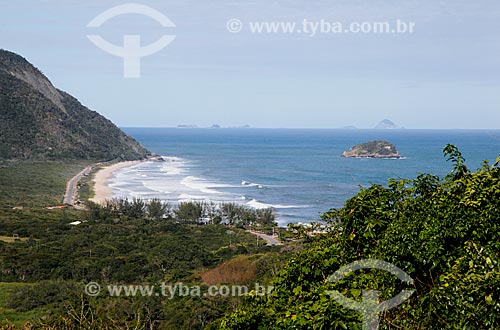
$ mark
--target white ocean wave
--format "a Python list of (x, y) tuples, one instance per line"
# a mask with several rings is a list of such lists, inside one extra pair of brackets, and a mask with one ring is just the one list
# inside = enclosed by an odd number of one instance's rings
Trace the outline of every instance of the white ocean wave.
[(272, 204), (268, 204), (261, 202), (260, 202), (255, 199), (253, 199), (247, 203), (246, 204), (256, 209), (265, 209), (269, 208), (278, 209), (284, 209), (301, 208), (308, 207), (304, 205), (290, 205)]
[(178, 197), (179, 202), (194, 201), (206, 201), (208, 200), (207, 196), (196, 195), (186, 194), (180, 194)]
[(224, 203), (228, 203), (235, 202), (235, 201), (234, 197), (226, 196), (216, 196), (219, 198), (215, 199), (214, 200), (213, 196), (198, 195), (186, 194), (181, 194), (177, 196), (177, 200), (175, 200), (179, 203), (184, 202), (201, 202), (212, 203), (216, 205)]
[(156, 192), (164, 194), (170, 194), (173, 192), (169, 190), (168, 190), (170, 186), (168, 181), (148, 180), (144, 180), (143, 182), (142, 180), (142, 185), (147, 188)]
[(200, 191), (201, 192), (208, 194), (219, 194), (222, 193), (218, 191), (210, 188), (214, 186), (210, 184), (210, 183), (203, 179), (198, 177), (192, 176), (188, 176), (181, 180), (181, 184), (191, 189)]
[[(158, 198), (166, 202), (175, 203), (194, 201), (201, 202), (227, 203), (229, 202), (247, 206), (256, 209), (271, 209), (279, 210), (301, 208), (305, 205), (287, 205), (266, 203), (258, 200), (250, 193), (242, 193), (241, 189), (254, 188), (260, 189), (268, 186), (248, 181), (243, 181), (239, 184), (232, 184), (222, 183), (200, 176), (196, 171), (196, 167), (192, 167), (189, 161), (181, 157), (164, 157), (165, 162), (144, 162), (134, 167), (117, 171), (108, 184), (113, 190), (113, 197), (133, 199), (135, 197), (145, 199)], [(238, 193), (225, 192), (224, 188), (240, 188)], [(276, 220), (280, 221), (280, 216), (278, 211)]]
[(196, 190), (208, 194), (224, 194), (217, 190), (212, 188), (223, 188), (234, 187), (234, 185), (211, 182), (205, 179), (199, 177), (193, 176), (187, 176), (181, 180), (181, 184), (191, 189)]
[(241, 185), (243, 186), (250, 187), (256, 187), (260, 189), (264, 188), (263, 187), (263, 185), (257, 183), (253, 183), (248, 181), (243, 181), (245, 180), (241, 181)]
[(255, 199), (252, 199), (251, 201), (247, 203), (247, 205), (256, 209), (265, 209), (273, 207), (269, 204), (267, 204), (260, 202), (259, 202)]
[(162, 156), (165, 162), (163, 163), (162, 164), (162, 168), (161, 166), (160, 171), (165, 173), (168, 175), (179, 175), (186, 172), (185, 166), (186, 168), (189, 162), (186, 160), (179, 157), (169, 156)]

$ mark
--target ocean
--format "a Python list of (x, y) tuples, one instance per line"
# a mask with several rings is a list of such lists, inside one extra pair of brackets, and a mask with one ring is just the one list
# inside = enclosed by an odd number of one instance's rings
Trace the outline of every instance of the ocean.
[[(452, 164), (445, 161), (442, 150), (448, 142), (457, 145), (466, 159), (468, 167), (476, 170), (486, 158), (493, 163), (500, 152), (500, 130), (408, 130), (306, 129), (255, 129), (251, 128), (233, 129), (159, 128), (124, 128), (125, 131), (149, 149), (165, 158), (165, 162), (146, 162), (115, 172), (109, 182), (115, 197), (159, 198), (172, 204), (190, 200), (208, 200), (216, 202), (235, 202), (257, 208), (272, 207), (276, 212), (279, 224), (317, 221), (322, 212), (341, 207), (346, 200), (356, 194), (360, 188), (375, 184), (386, 184), (389, 178), (413, 178), (422, 172), (443, 176), (450, 171)], [(403, 159), (354, 159), (341, 157), (342, 152), (357, 144), (371, 140), (386, 140), (396, 145)]]

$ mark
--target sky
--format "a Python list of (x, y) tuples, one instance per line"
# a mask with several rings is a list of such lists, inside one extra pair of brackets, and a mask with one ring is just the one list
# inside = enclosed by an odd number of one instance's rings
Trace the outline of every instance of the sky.
[[(372, 128), (385, 117), (407, 128), (430, 128), (500, 129), (500, 2), (496, 0), (314, 0), (210, 0), (144, 0), (135, 2), (155, 9), (170, 19), (176, 27), (164, 27), (152, 18), (138, 14), (124, 14), (110, 19), (98, 27), (88, 27), (89, 22), (106, 10), (130, 2), (114, 0), (15, 0), (0, 0), (0, 47), (22, 55), (47, 75), (54, 85), (78, 98), (84, 105), (102, 114), (121, 127), (170, 127), (182, 124), (236, 126), (303, 128), (335, 128), (353, 125), (360, 128)], [(252, 33), (250, 24), (261, 22), (294, 22), (301, 28), (304, 21), (347, 27), (352, 23), (388, 22), (392, 29), (398, 21), (415, 24), (413, 33), (333, 33), (326, 31), (312, 35), (304, 31), (289, 33)], [(99, 35), (110, 43), (123, 47), (123, 35), (140, 35), (142, 47), (153, 43), (165, 35), (175, 35), (175, 40), (157, 53), (141, 58), (140, 78), (124, 78), (124, 59), (110, 54), (92, 44), (86, 35)], [(240, 20), (242, 30), (238, 33), (228, 31), (228, 20)]]

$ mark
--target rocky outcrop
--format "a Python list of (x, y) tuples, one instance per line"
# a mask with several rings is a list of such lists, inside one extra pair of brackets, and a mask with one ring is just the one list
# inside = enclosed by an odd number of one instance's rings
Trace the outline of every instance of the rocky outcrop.
[(377, 129), (401, 129), (404, 127), (399, 126), (390, 120), (388, 119), (384, 119), (374, 128)]
[(400, 158), (402, 157), (398, 152), (396, 148), (392, 143), (385, 141), (372, 141), (363, 143), (356, 145), (352, 147), (347, 151), (343, 151), (342, 157), (353, 158)]

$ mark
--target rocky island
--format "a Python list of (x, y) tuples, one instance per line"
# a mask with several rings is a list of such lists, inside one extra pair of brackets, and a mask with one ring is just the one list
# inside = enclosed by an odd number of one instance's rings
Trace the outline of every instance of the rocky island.
[(404, 128), (396, 124), (392, 121), (388, 119), (384, 119), (374, 128), (377, 129), (386, 129), (384, 130), (391, 129), (402, 129)]
[(400, 158), (402, 157), (398, 152), (396, 148), (392, 143), (385, 141), (372, 141), (363, 143), (356, 145), (352, 147), (347, 151), (343, 151), (342, 157), (353, 158)]

